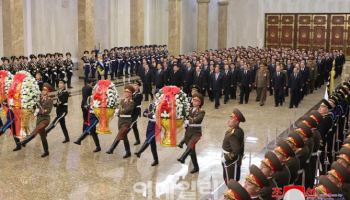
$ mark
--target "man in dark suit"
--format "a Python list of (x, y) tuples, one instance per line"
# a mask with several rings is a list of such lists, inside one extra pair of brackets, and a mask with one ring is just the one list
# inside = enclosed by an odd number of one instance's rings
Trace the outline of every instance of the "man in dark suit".
[(153, 100), (152, 87), (153, 79), (154, 81), (153, 73), (149, 68), (149, 67), (148, 63), (144, 63), (144, 70), (145, 70), (144, 74), (142, 78), (143, 86), (143, 92), (145, 96), (145, 101), (148, 101), (149, 99), (149, 95), (150, 95), (152, 100)]
[(154, 78), (155, 82), (155, 87), (157, 91), (161, 89), (165, 84), (165, 72), (164, 72), (160, 63), (158, 63), (157, 66), (157, 72), (156, 70)]
[(247, 104), (249, 100), (249, 96), (252, 84), (252, 77), (251, 72), (248, 67), (247, 64), (242, 65), (244, 66), (239, 75), (239, 79), (240, 91), (240, 100), (239, 104), (242, 104), (244, 99), (246, 104)]
[(224, 104), (226, 104), (228, 102), (230, 93), (231, 83), (232, 83), (231, 81), (231, 77), (232, 75), (230, 70), (228, 64), (225, 64), (224, 67), (223, 81), (224, 97)]
[(301, 93), (300, 100), (302, 100), (304, 96), (306, 96), (308, 94), (310, 78), (310, 70), (305, 65), (304, 61), (302, 61), (300, 65), (300, 72), (299, 70), (302, 85), (302, 89), (303, 89)]
[(199, 93), (203, 94), (205, 90), (205, 85), (206, 83), (204, 74), (205, 72), (199, 67), (201, 66), (196, 66), (196, 70), (194, 74), (194, 78), (193, 85), (194, 85), (198, 86), (200, 90)]
[(186, 65), (186, 67), (184, 71), (184, 87), (183, 91), (188, 95), (190, 95), (190, 89), (193, 83), (194, 75), (194, 71), (190, 62), (187, 62)]
[(203, 62), (203, 67), (201, 68), (203, 79), (203, 85), (202, 92), (203, 96), (206, 96), (206, 93), (207, 91), (209, 96), (209, 88), (210, 72), (210, 68), (208, 64), (208, 61), (205, 59)]
[(89, 109), (88, 101), (87, 100), (89, 96), (91, 96), (93, 88), (93, 81), (92, 79), (88, 79), (85, 86), (82, 89), (82, 98), (81, 107), (83, 114), (83, 132), (88, 127)]
[[(275, 59), (272, 59), (272, 60), (271, 64), (268, 65), (268, 69), (271, 75), (273, 75), (275, 72), (276, 63)], [(272, 87), (269, 88), (270, 96), (274, 95), (273, 94), (273, 90)], [(270, 76), (270, 86), (272, 86), (272, 76)]]
[(240, 70), (239, 66), (235, 66), (232, 62), (231, 67), (231, 89), (230, 87), (231, 92), (230, 97), (231, 95), (231, 99), (236, 99), (237, 84), (239, 75), (240, 74)]
[(223, 86), (223, 76), (220, 72), (220, 68), (218, 64), (215, 66), (215, 70), (214, 73), (212, 73), (211, 77), (210, 86), (209, 90), (212, 91), (215, 101), (215, 109), (218, 109), (220, 105), (220, 97), (222, 92)]
[(281, 71), (281, 66), (279, 65), (276, 66), (276, 71), (274, 75), (273, 74), (272, 82), (272, 86), (274, 90), (275, 107), (278, 107), (280, 104), (282, 107), (284, 95), (284, 91), (286, 87), (286, 75), (282, 72)]
[(183, 85), (183, 75), (179, 69), (178, 65), (175, 63), (174, 62), (173, 72), (170, 76), (169, 81), (171, 86), (172, 85), (173, 85), (181, 88)]
[(299, 100), (300, 95), (301, 90), (302, 92), (301, 81), (300, 75), (298, 72), (298, 63), (294, 69), (293, 68), (293, 73), (289, 81), (290, 95), (290, 104), (289, 108), (293, 108), (294, 105), (297, 109), (300, 99)]

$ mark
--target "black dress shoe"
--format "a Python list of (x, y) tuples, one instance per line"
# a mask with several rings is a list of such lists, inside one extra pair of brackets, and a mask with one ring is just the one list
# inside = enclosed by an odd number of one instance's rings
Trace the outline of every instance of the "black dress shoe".
[(275, 105), (275, 107), (278, 107), (278, 105)]
[(140, 141), (137, 141), (133, 144), (135, 145), (139, 145), (140, 143)]
[(96, 147), (96, 148), (93, 152), (95, 153), (101, 151), (101, 147)]
[(123, 157), (124, 159), (130, 157), (131, 155), (131, 153), (130, 152), (126, 153)]
[(194, 168), (189, 172), (192, 174), (199, 172), (199, 168)]
[(139, 159), (141, 155), (141, 153), (137, 152), (134, 153)]
[(62, 143), (68, 143), (70, 140), (69, 139), (65, 139)]
[(151, 165), (151, 166), (155, 166), (159, 164), (159, 162), (158, 161), (154, 161)]
[(105, 153), (109, 154), (113, 154), (113, 151), (108, 151)]
[(16, 151), (21, 150), (21, 145), (17, 145), (16, 148), (13, 149), (13, 151)]
[(49, 156), (49, 152), (45, 152), (40, 156), (43, 158)]
[(181, 143), (177, 145), (179, 148), (183, 148), (183, 143), (182, 145)]
[(81, 143), (82, 142), (78, 141), (73, 142), (78, 145), (81, 145)]

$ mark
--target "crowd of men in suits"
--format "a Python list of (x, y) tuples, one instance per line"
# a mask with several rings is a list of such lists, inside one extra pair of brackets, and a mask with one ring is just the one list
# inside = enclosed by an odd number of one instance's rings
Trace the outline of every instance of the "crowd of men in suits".
[(39, 83), (40, 88), (44, 82), (49, 83), (54, 89), (58, 87), (59, 80), (66, 80), (68, 88), (72, 88), (71, 80), (73, 75), (73, 62), (71, 58), (71, 52), (65, 53), (66, 59), (62, 53), (54, 53), (40, 54), (36, 55), (32, 54), (28, 57), (24, 56), (15, 57), (17, 56), (11, 56), (10, 59), (6, 57), (2, 57), (0, 63), (0, 70), (5, 70), (9, 71), (13, 74), (19, 71), (24, 70), (29, 72), (36, 78)]
[(221, 97), (224, 97), (224, 103), (237, 98), (237, 87), (239, 90), (239, 104), (249, 103), (249, 97), (251, 92), (256, 88), (257, 96), (256, 101), (259, 101), (262, 107), (265, 103), (267, 94), (274, 95), (275, 107), (283, 105), (287, 96), (290, 96), (289, 108), (297, 107), (304, 96), (321, 87), (328, 79), (334, 60), (335, 64), (336, 77), (342, 74), (342, 67), (345, 61), (345, 57), (342, 51), (335, 50), (331, 52), (326, 52), (322, 49), (310, 51), (286, 48), (266, 49), (268, 48), (239, 47), (219, 50), (209, 50), (203, 53), (194, 52), (189, 55), (181, 55), (176, 58), (172, 56), (165, 56), (158, 59), (142, 59), (142, 67), (137, 71), (143, 83), (143, 92), (147, 102), (148, 96), (152, 97), (154, 93), (165, 85), (175, 85), (181, 87), (186, 94), (190, 95), (190, 87), (194, 85), (199, 86), (201, 95), (208, 95), (210, 100), (215, 102), (215, 108), (219, 108)]
[(283, 198), (285, 186), (292, 185), (300, 185), (305, 187), (305, 199), (350, 199), (350, 133), (348, 124), (349, 120), (350, 84), (348, 81), (341, 83), (328, 98), (321, 101), (318, 110), (312, 110), (299, 119), (287, 137), (277, 142), (276, 146), (273, 150), (267, 151), (261, 161), (260, 165), (250, 165), (249, 172), (242, 184), (238, 183), (240, 175), (235, 176), (227, 182), (228, 190), (224, 195), (225, 200), (231, 200), (242, 199), (246, 200), (255, 199), (266, 200)]

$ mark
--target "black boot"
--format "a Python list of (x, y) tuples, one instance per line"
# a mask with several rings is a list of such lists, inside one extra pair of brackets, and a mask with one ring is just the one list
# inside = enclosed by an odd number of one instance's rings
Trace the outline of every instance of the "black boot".
[(185, 138), (183, 138), (177, 146), (180, 148), (183, 148), (183, 146), (185, 143)]
[(124, 142), (125, 152), (126, 152), (124, 156), (123, 157), (124, 159), (130, 157), (131, 156), (130, 147), (130, 145), (127, 137), (126, 135), (123, 141)]
[(101, 151), (101, 147), (99, 146), (97, 146), (95, 150), (93, 152), (95, 153)]
[(16, 151), (21, 150), (21, 144), (19, 142), (17, 145), (16, 143), (16, 148), (13, 149), (13, 151)]
[(186, 150), (179, 159), (177, 159), (180, 163), (184, 164), (185, 162), (185, 160), (191, 152), (193, 150), (189, 148), (186, 149)]
[(131, 155), (131, 153), (130, 152), (126, 152), (126, 153), (123, 157), (124, 159), (130, 157)]
[(158, 160), (154, 160), (154, 161), (151, 165), (151, 166), (155, 166), (159, 164)]
[(49, 156), (49, 152), (47, 152), (49, 151), (45, 152), (40, 156), (43, 158)]
[(120, 141), (118, 138), (115, 138), (115, 139), (108, 151), (105, 153), (109, 154), (113, 154), (114, 149), (116, 148)]
[(136, 152), (134, 154), (139, 158), (140, 157), (142, 152), (146, 149), (147, 149), (147, 148), (149, 144), (146, 142), (144, 142), (140, 149)]
[(34, 134), (33, 134), (31, 135), (21, 142), (21, 146), (25, 147), (27, 143), (28, 143), (37, 136)]
[(81, 145), (81, 141), (85, 139), (88, 134), (89, 133), (83, 133), (74, 143), (78, 145)]
[(191, 174), (196, 173), (199, 171), (199, 168), (197, 160), (196, 153), (195, 151), (192, 151), (191, 155), (191, 159), (194, 167), (190, 172)]

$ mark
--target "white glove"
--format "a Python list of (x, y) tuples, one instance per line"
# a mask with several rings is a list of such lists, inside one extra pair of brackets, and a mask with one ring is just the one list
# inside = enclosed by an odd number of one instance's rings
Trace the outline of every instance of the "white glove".
[(119, 114), (119, 109), (116, 109), (114, 113), (114, 117), (117, 117)]
[(189, 124), (189, 120), (185, 120), (184, 122), (187, 127)]
[(36, 117), (38, 115), (40, 110), (37, 108), (36, 110), (35, 108), (34, 115)]

